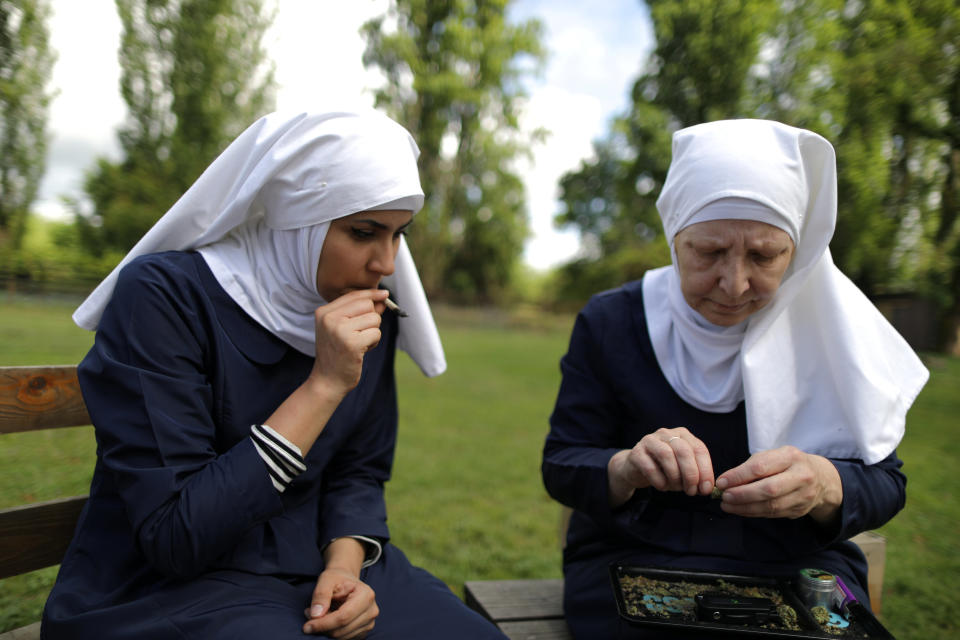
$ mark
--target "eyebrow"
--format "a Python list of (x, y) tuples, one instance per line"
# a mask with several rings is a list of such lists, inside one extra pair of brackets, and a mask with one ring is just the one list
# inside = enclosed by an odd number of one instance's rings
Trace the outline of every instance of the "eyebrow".
[(748, 245), (748, 249), (763, 251), (772, 251), (781, 252), (790, 250), (793, 246), (792, 239), (788, 238), (785, 244), (778, 239), (769, 239), (761, 240), (755, 243)]
[[(696, 249), (709, 249), (728, 248), (731, 244), (728, 240), (714, 236), (696, 238), (687, 238), (682, 240), (682, 243)], [(793, 245), (792, 240), (788, 238), (785, 246), (782, 246), (780, 240), (775, 238), (750, 239), (744, 244), (748, 250), (769, 250), (790, 249)]]
[(703, 238), (686, 238), (680, 243), (697, 251), (707, 250), (711, 250), (719, 248), (727, 248), (729, 243), (714, 237), (707, 237)]
[[(358, 219), (353, 221), (355, 223), (366, 224), (378, 229), (386, 230), (390, 230), (389, 226), (378, 221), (373, 219)], [(407, 227), (411, 224), (413, 220), (411, 220), (397, 228), (397, 231), (401, 231)]]

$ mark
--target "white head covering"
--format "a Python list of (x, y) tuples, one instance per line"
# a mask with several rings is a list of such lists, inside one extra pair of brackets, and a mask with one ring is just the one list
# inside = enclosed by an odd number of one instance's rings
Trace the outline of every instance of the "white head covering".
[[(234, 140), (72, 315), (78, 326), (94, 331), (113, 292), (119, 270), (134, 257), (155, 251), (198, 249), (225, 290), (256, 321), (302, 353), (315, 355), (314, 309), (325, 302), (316, 290), (316, 273), (320, 253), (330, 221), (361, 211), (380, 209), (419, 210), (424, 202), (416, 165), (419, 149), (406, 129), (374, 110), (315, 113), (274, 113), (261, 118)], [(398, 346), (406, 351), (429, 377), (444, 372), (446, 365), (441, 343), (424, 291), (408, 248), (402, 237), (393, 275), (382, 279), (410, 316), (400, 319)]]
[(645, 273), (643, 284), (644, 306), (657, 361), (671, 385), (688, 403), (706, 411), (729, 412), (745, 399), (750, 452), (755, 452), (790, 444), (810, 453), (874, 463), (890, 455), (903, 436), (906, 413), (929, 375), (912, 349), (861, 292), (833, 263), (828, 247), (835, 225), (837, 205), (835, 156), (831, 143), (811, 132), (764, 120), (730, 120), (692, 126), (674, 133), (672, 163), (657, 205), (670, 246), (677, 232), (695, 222), (729, 218), (760, 220), (784, 229), (795, 241), (795, 253), (778, 290), (768, 305), (734, 327), (713, 326), (684, 301), (675, 264)]

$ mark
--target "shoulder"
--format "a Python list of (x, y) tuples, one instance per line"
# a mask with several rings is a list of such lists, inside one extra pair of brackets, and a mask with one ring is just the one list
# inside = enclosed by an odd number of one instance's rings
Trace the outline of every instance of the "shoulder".
[(173, 251), (143, 255), (136, 258), (123, 267), (118, 275), (117, 283), (100, 324), (100, 330), (110, 327), (133, 331), (152, 331), (162, 324), (180, 325), (184, 323), (192, 324), (200, 316), (205, 315), (200, 309), (209, 306), (209, 297), (202, 284), (196, 262), (197, 254), (186, 252)]
[(143, 305), (138, 314), (142, 316), (154, 307), (183, 308), (197, 309), (212, 306), (214, 302), (219, 301), (218, 288), (209, 286), (213, 278), (199, 253), (186, 251), (167, 251), (139, 256), (124, 266), (118, 275), (118, 279), (109, 306), (129, 308), (138, 305)]
[(158, 253), (152, 253), (139, 256), (131, 261), (122, 268), (118, 275), (117, 287), (114, 295), (146, 285), (167, 286), (177, 283), (198, 283), (196, 267), (195, 254), (181, 251), (169, 251)]
[(631, 315), (636, 312), (643, 313), (642, 280), (635, 280), (614, 288), (593, 295), (581, 311), (580, 316), (587, 320), (596, 321), (609, 321)]
[(571, 341), (599, 354), (603, 354), (604, 358), (624, 357), (637, 351), (645, 352), (650, 350), (642, 293), (642, 279), (629, 282), (618, 287), (595, 294), (577, 316)]

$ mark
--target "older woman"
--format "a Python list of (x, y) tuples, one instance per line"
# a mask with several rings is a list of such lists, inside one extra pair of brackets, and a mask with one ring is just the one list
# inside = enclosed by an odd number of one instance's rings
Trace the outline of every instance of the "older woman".
[[(418, 149), (407, 131), (376, 111), (274, 114), (262, 118), (234, 141), (75, 313), (77, 324), (97, 331), (94, 345), (77, 371), (97, 437), (97, 459), (88, 502), (43, 614), (44, 638), (230, 639), (299, 638), (305, 633), (337, 638), (503, 638), (496, 628), (469, 610), (441, 581), (411, 564), (389, 541), (382, 485), (390, 476), (397, 428), (394, 347), (405, 348), (428, 376), (445, 370), (443, 351), (420, 282), (402, 236), (423, 201), (416, 164)], [(407, 318), (386, 311), (388, 292), (406, 309)]]
[[(894, 449), (903, 435), (906, 412), (927, 379), (927, 372), (911, 349), (855, 286), (833, 265), (828, 248), (836, 217), (835, 157), (830, 143), (816, 134), (769, 121), (734, 120), (701, 124), (675, 133), (672, 161), (658, 206), (674, 262), (616, 290), (596, 295), (578, 316), (562, 367), (563, 377), (544, 450), (542, 474), (549, 494), (574, 509), (564, 552), (565, 604), (569, 624), (577, 638), (616, 637), (617, 616), (606, 565), (615, 562), (761, 575), (789, 574), (801, 567), (817, 567), (838, 574), (866, 602), (865, 558), (848, 538), (889, 521), (904, 505), (906, 481)], [(723, 491), (722, 500), (709, 499), (715, 486)]]

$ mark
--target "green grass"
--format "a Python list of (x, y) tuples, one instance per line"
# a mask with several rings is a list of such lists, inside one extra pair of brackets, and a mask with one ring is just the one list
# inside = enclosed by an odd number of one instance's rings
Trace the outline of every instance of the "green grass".
[(955, 609), (960, 591), (960, 476), (960, 440), (957, 436), (960, 425), (960, 358), (928, 357), (926, 361), (931, 371), (931, 380), (909, 413), (906, 435), (898, 450), (908, 479), (906, 508), (880, 531), (887, 539), (887, 559), (883, 596), (883, 621), (899, 639), (960, 638), (960, 626)]
[(394, 475), (387, 492), (388, 514), (395, 541), (417, 562), (429, 568), (457, 590), (465, 579), (560, 576), (559, 508), (546, 494), (539, 475), (540, 455), (559, 378), (558, 361), (563, 352), (571, 323), (540, 331), (512, 328), (502, 320), (489, 317), (480, 327), (444, 324), (443, 337), (448, 360), (448, 372), (435, 379), (425, 379), (405, 355), (400, 355), (397, 368), (400, 404), (400, 432)]
[[(393, 540), (418, 564), (425, 566), (460, 592), (465, 579), (560, 576), (559, 507), (546, 496), (539, 475), (540, 453), (559, 380), (558, 360), (565, 350), (573, 317), (545, 317), (527, 308), (509, 314), (442, 309), (437, 312), (449, 364), (447, 374), (426, 380), (405, 354), (398, 354), (400, 434), (393, 477), (386, 492)], [(946, 640), (960, 633), (952, 608), (960, 588), (960, 481), (953, 472), (960, 467), (960, 443), (955, 436), (960, 409), (960, 358), (928, 358), (933, 377), (909, 415), (907, 434), (899, 450), (909, 479), (907, 508), (880, 531), (888, 538), (882, 620), (895, 636), (901, 639)], [(75, 428), (60, 434), (20, 434), (0, 437), (0, 507), (86, 490), (92, 468), (93, 440), (90, 428)], [(0, 298), (0, 352), (3, 364), (37, 364), (78, 362), (92, 342), (92, 335), (78, 329), (68, 320), (72, 305)], [(50, 569), (0, 582), (0, 632), (37, 619), (56, 570)], [(31, 463), (41, 451), (48, 462), (44, 467)]]

